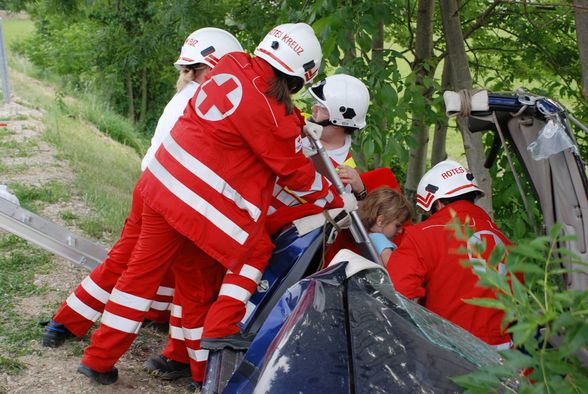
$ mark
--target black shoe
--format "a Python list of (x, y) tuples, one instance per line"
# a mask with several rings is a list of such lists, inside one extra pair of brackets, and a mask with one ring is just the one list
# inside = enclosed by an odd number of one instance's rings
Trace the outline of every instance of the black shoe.
[(163, 380), (173, 380), (185, 377), (190, 377), (191, 375), (190, 365), (186, 363), (182, 363), (165, 357), (161, 355), (151, 358), (144, 363), (144, 369), (151, 374)]
[(202, 338), (200, 344), (201, 348), (211, 350), (221, 350), (225, 348), (230, 348), (236, 350), (244, 350), (248, 349), (256, 334), (244, 334), (241, 332), (224, 337), (218, 338)]
[(187, 387), (188, 392), (193, 393), (198, 392), (196, 391), (200, 392), (202, 388), (202, 382), (192, 381)]
[(42, 339), (42, 345), (46, 347), (56, 348), (61, 346), (69, 338), (75, 337), (64, 325), (51, 320), (45, 327)]
[(99, 372), (95, 371), (88, 367), (80, 363), (80, 365), (76, 371), (86, 376), (103, 385), (109, 385), (115, 383), (118, 379), (118, 372), (117, 368), (113, 367), (112, 371), (106, 372)]

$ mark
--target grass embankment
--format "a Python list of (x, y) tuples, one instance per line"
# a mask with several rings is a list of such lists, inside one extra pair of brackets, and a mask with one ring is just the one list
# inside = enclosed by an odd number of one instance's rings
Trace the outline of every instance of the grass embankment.
[[(4, 18), (3, 24), (9, 63), (9, 79), (14, 103), (37, 108), (44, 114), (38, 120), (46, 127), (40, 138), (56, 148), (58, 159), (66, 159), (74, 176), (73, 183), (57, 180), (31, 185), (17, 179), (34, 165), (26, 160), (38, 147), (39, 140), (26, 139), (20, 143), (10, 138), (14, 132), (7, 129), (0, 130), (0, 151), (14, 153), (3, 157), (4, 166), (0, 160), (0, 185), (8, 178), (17, 180), (9, 184), (10, 189), (18, 196), (23, 207), (38, 212), (48, 204), (63, 203), (75, 196), (89, 207), (92, 214), (78, 216), (71, 212), (61, 212), (59, 216), (67, 222), (74, 221), (76, 226), (88, 235), (107, 244), (112, 243), (118, 235), (129, 208), (133, 186), (140, 173), (140, 157), (148, 142), (122, 117), (109, 110), (108, 105), (89, 95), (81, 95), (65, 90), (56, 78), (36, 69), (24, 59), (13, 55), (10, 46), (17, 40), (24, 38), (33, 31), (33, 24), (28, 20)], [(36, 283), (36, 276), (46, 274), (54, 270), (52, 255), (32, 246), (14, 235), (0, 234), (0, 292), (2, 299), (0, 306), (0, 373), (15, 374), (27, 367), (18, 357), (38, 352), (31, 340), (39, 339), (42, 331), (39, 321), (51, 318), (55, 305), (38, 311), (22, 310), (29, 308), (27, 300), (46, 296), (51, 290), (44, 284)], [(10, 117), (1, 120), (7, 122), (24, 120)], [(123, 145), (104, 135), (106, 134), (129, 145)], [(25, 159), (17, 165), (9, 160)], [(5, 391), (0, 384), (0, 392)]]
[[(87, 204), (95, 209), (96, 215), (80, 225), (88, 234), (98, 238), (104, 233), (117, 234), (128, 211), (133, 186), (140, 172), (140, 156), (144, 151), (148, 143), (127, 120), (110, 110), (107, 104), (90, 94), (81, 94), (67, 91), (59, 85), (58, 79), (34, 68), (25, 59), (12, 55), (9, 50), (10, 77), (11, 87), (15, 95), (45, 111), (46, 140), (56, 147), (60, 155), (69, 161), (70, 165), (76, 176), (75, 186)], [(5, 23), (5, 33), (8, 47), (32, 32), (32, 23), (28, 20), (13, 20), (7, 19)], [(96, 132), (97, 129), (124, 145), (117, 143)], [(38, 79), (44, 78), (43, 84), (25, 77), (19, 73)]]

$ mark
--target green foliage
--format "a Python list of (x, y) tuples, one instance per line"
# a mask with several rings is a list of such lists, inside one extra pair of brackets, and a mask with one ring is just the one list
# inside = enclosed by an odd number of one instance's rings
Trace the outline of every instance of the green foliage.
[[(577, 350), (588, 348), (588, 290), (570, 290), (563, 284), (562, 277), (577, 272), (579, 268), (588, 266), (569, 250), (558, 246), (571, 238), (560, 236), (561, 226), (556, 224), (551, 230), (549, 236), (540, 237), (523, 242), (511, 249), (505, 262), (509, 280), (495, 271), (497, 265), (501, 260), (501, 253), (493, 253), (488, 264), (495, 269), (488, 269), (483, 272), (476, 270), (480, 285), (495, 289), (497, 293), (497, 299), (475, 299), (465, 301), (471, 304), (500, 309), (505, 312), (504, 322), (518, 350), (510, 350), (502, 352), (505, 361), (501, 365), (453, 379), (470, 392), (498, 392), (500, 380), (518, 377), (520, 382), (519, 391), (527, 393), (573, 392), (582, 393), (588, 391), (588, 370), (582, 367), (576, 355)], [(520, 376), (522, 370), (528, 371), (528, 378)], [(520, 280), (516, 273), (524, 274), (525, 280)]]

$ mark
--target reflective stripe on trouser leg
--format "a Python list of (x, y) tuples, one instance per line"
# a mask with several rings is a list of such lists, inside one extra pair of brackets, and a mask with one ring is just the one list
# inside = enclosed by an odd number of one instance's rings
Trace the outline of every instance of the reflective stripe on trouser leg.
[(135, 188), (133, 195), (131, 209), (123, 227), (120, 238), (113, 247), (104, 262), (93, 270), (81, 283), (61, 306), (53, 318), (57, 322), (65, 325), (69, 331), (78, 336), (83, 336), (101, 316), (105, 305), (115, 284), (127, 266), (128, 261), (137, 241), (141, 228), (142, 198)]
[(170, 318), (169, 322), (170, 326), (166, 346), (162, 353), (163, 356), (170, 359), (187, 364), (191, 361), (190, 360), (184, 341), (184, 337), (182, 329), (182, 310), (181, 306), (177, 305), (178, 301), (177, 291), (174, 295), (174, 300), (170, 305)]
[(163, 217), (144, 204), (141, 233), (131, 257), (127, 268), (123, 273), (117, 283), (106, 306), (100, 325), (92, 336), (91, 342), (84, 352), (82, 363), (90, 368), (100, 372), (110, 371), (122, 354), (124, 354), (133, 341), (167, 270), (172, 263), (174, 257), (187, 240), (167, 223)]
[[(181, 327), (170, 327), (170, 337), (163, 356), (178, 360), (168, 351), (180, 344), (180, 337), (184, 340), (184, 345), (189, 357), (192, 379), (196, 381), (203, 382), (208, 355), (208, 351), (200, 348), (200, 340), (202, 336), (203, 326), (207, 312), (216, 298), (225, 273), (225, 268), (193, 244), (185, 248), (181, 256), (174, 261), (173, 270), (176, 276), (176, 288), (173, 303), (181, 305)], [(173, 314), (177, 315), (180, 308), (174, 308)]]
[(258, 283), (268, 262), (273, 246), (269, 240), (266, 242), (260, 242), (256, 245), (252, 256), (249, 261), (238, 269), (227, 272), (223, 279), (222, 285), (217, 299), (211, 307), (204, 324), (204, 338), (215, 338), (227, 336), (239, 332), (238, 324), (245, 315), (247, 302), (256, 289)]
[(174, 281), (174, 276), (171, 268), (166, 274), (159, 287), (156, 294), (150, 310), (147, 314), (146, 319), (161, 323), (166, 323), (169, 321), (170, 313), (169, 309), (173, 299), (175, 282)]

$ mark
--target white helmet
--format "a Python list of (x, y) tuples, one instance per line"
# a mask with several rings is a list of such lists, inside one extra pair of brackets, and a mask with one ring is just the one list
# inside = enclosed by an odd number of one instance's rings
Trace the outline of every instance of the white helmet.
[(275, 27), (268, 33), (255, 50), (255, 55), (265, 60), (272, 66), (285, 74), (298, 77), (303, 79), (305, 83), (312, 81), (318, 72), (321, 62), (322, 56), (322, 52), (320, 44), (312, 28), (308, 24), (302, 23), (287, 23)]
[(224, 30), (212, 27), (205, 27), (197, 30), (190, 34), (183, 44), (179, 58), (174, 64), (179, 69), (184, 65), (190, 65), (198, 63), (204, 63), (210, 67), (214, 67), (223, 55), (232, 52), (242, 52), (243, 48), (236, 38), (230, 33)]
[(426, 211), (430, 210), (434, 202), (439, 199), (455, 197), (461, 195), (474, 191), (480, 192), (483, 196), (483, 192), (479, 187), (472, 173), (471, 173), (458, 162), (451, 160), (445, 160), (436, 165), (423, 175), (419, 183), (417, 189), (417, 205)]
[(353, 76), (341, 74), (326, 77), (326, 78), (310, 88), (309, 91), (315, 99), (327, 108), (329, 115), (329, 121), (335, 125), (360, 129), (366, 126), (366, 115), (368, 110), (370, 98), (369, 91), (363, 82)]

